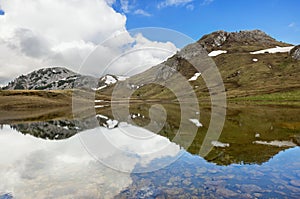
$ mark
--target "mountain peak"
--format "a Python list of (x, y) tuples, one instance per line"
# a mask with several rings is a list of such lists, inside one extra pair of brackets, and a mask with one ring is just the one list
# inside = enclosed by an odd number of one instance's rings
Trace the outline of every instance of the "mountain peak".
[(203, 36), (198, 42), (208, 51), (218, 50), (219, 49), (233, 51), (241, 51), (245, 52), (257, 50), (269, 47), (286, 46), (291, 45), (281, 42), (277, 41), (273, 38), (264, 32), (260, 30), (256, 29), (257, 30), (246, 30), (235, 32), (227, 32), (222, 30), (211, 33)]
[(64, 67), (51, 67), (47, 68), (44, 68), (36, 70), (30, 73), (25, 75), (21, 75), (12, 81), (6, 86), (1, 89), (6, 90), (58, 90), (79, 88), (82, 89), (92, 89), (89, 87), (98, 85), (102, 88), (106, 87), (112, 84), (114, 84), (118, 81), (124, 79), (124, 77), (119, 77), (112, 75), (106, 75), (100, 78), (84, 75), (79, 74), (72, 71)]
[(36, 70), (26, 75), (22, 75), (18, 77), (7, 85), (7, 86), (2, 89), (7, 90), (15, 90), (19, 89), (21, 90), (25, 89), (32, 90), (44, 90), (59, 89), (64, 88), (62, 89), (72, 88), (73, 85), (70, 85), (71, 83), (74, 84), (75, 79), (79, 78), (81, 76), (80, 75), (66, 68), (62, 67), (51, 67), (47, 68), (44, 68)]

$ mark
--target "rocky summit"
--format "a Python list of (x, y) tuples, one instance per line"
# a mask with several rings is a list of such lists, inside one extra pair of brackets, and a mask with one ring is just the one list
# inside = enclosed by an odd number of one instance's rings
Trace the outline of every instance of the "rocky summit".
[(205, 35), (197, 42), (200, 44), (206, 49), (210, 52), (211, 51), (219, 49), (225, 49), (233, 51), (242, 51), (257, 50), (262, 47), (269, 48), (267, 47), (284, 46), (288, 46), (288, 44), (281, 42), (275, 40), (275, 39), (268, 35), (264, 32), (260, 30), (246, 30), (244, 31), (234, 32), (218, 31)]
[(97, 78), (95, 78), (88, 76), (83, 76), (63, 67), (53, 67), (47, 68), (37, 70), (30, 73), (26, 75), (22, 75), (18, 77), (12, 81), (6, 86), (1, 89), (6, 90), (53, 90), (72, 89), (76, 87), (80, 87), (85, 84), (88, 84), (88, 82), (98, 82)]
[[(196, 43), (187, 46), (164, 62), (148, 70), (127, 80), (132, 84), (141, 85), (141, 80), (153, 76), (152, 80), (168, 82), (178, 71), (192, 85), (197, 95), (201, 96), (208, 91), (204, 81), (195, 66), (202, 67), (203, 71), (209, 64), (213, 63), (217, 66), (224, 83), (227, 97), (232, 98), (271, 93), (293, 91), (300, 88), (300, 83), (298, 78), (300, 73), (300, 63), (298, 60), (300, 51), (299, 47), (294, 48), (293, 45), (276, 40), (260, 30), (254, 30), (250, 31), (228, 32), (222, 31), (218, 31), (204, 36)], [(158, 86), (146, 86), (140, 87), (136, 93), (139, 97), (143, 96), (146, 98), (174, 98), (175, 96), (165, 88)]]

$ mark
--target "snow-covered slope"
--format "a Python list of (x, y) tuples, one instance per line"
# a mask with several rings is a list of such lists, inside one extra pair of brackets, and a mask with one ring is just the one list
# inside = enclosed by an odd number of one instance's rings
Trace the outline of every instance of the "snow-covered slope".
[(47, 68), (37, 70), (30, 73), (26, 75), (22, 75), (18, 77), (12, 81), (6, 86), (1, 89), (6, 90), (58, 90), (78, 88), (79, 89), (90, 89), (99, 90), (107, 87), (110, 85), (116, 84), (119, 81), (123, 81), (128, 77), (120, 77), (112, 75), (106, 75), (100, 78), (100, 79), (95, 77), (83, 75), (74, 72), (66, 68), (62, 67), (53, 67)]
[(266, 49), (253, 52), (250, 52), (250, 54), (257, 54), (272, 53), (283, 53), (290, 52), (294, 47), (295, 46), (283, 47), (276, 46), (275, 48), (270, 48)]
[(6, 90), (52, 90), (71, 89), (77, 86), (76, 80), (80, 79), (79, 83), (82, 84), (88, 81), (98, 81), (98, 79), (93, 77), (81, 75), (62, 67), (54, 67), (50, 68), (46, 68), (34, 71), (26, 75), (22, 75), (18, 77), (2, 89)]
[(117, 76), (108, 74), (100, 78), (99, 83), (98, 81), (98, 86), (97, 88), (93, 88), (93, 90), (100, 90), (105, 88), (111, 85), (115, 84), (119, 81), (124, 81), (128, 78), (130, 77), (121, 76)]
[(208, 55), (208, 56), (213, 57), (217, 56), (224, 53), (228, 53), (227, 52), (226, 50), (217, 50), (210, 52)]

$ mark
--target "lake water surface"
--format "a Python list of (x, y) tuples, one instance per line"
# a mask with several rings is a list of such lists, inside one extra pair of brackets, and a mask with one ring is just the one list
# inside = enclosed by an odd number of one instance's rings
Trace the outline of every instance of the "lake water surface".
[(19, 121), (2, 122), (0, 133), (0, 199), (13, 198), (300, 198), (300, 109), (296, 108), (241, 106), (228, 108), (224, 130), (218, 139), (211, 142), (213, 147), (208, 154), (203, 157), (199, 154), (209, 123), (210, 109), (202, 109), (197, 133), (188, 147), (175, 139), (180, 118), (175, 116), (178, 108), (174, 105), (165, 105), (167, 112), (171, 112), (159, 133), (155, 134), (145, 128), (139, 127), (145, 125), (149, 120), (145, 105), (136, 105), (130, 109), (130, 116), (136, 125), (114, 120), (109, 112), (109, 107), (100, 110), (96, 117), (97, 125), (94, 124), (95, 118), (85, 118), (73, 120), (58, 120), (23, 122)]

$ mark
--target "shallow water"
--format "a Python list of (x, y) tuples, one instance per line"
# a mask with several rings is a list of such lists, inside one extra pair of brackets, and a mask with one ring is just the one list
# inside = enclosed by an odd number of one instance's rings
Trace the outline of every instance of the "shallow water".
[(213, 146), (209, 153), (203, 157), (200, 152), (209, 125), (210, 109), (200, 109), (200, 122), (202, 126), (197, 126), (192, 122), (186, 121), (198, 129), (189, 145), (181, 140), (175, 139), (179, 129), (180, 115), (177, 105), (164, 105), (168, 114), (168, 118), (157, 134), (138, 126), (145, 126), (150, 120), (144, 105), (134, 105), (130, 110), (130, 117), (135, 125), (128, 122), (114, 123), (111, 113), (106, 109), (98, 112), (97, 117), (68, 120), (3, 123), (0, 133), (0, 198), (176, 198), (300, 198), (300, 110), (296, 108), (260, 107), (239, 106), (228, 109), (224, 129), (219, 138), (210, 142)]

